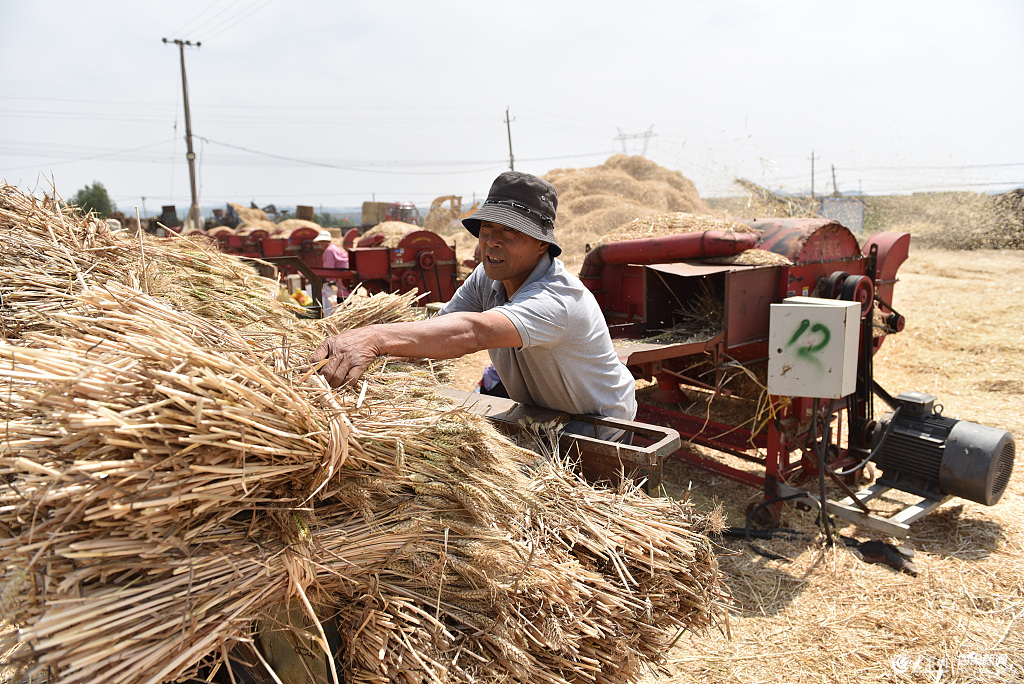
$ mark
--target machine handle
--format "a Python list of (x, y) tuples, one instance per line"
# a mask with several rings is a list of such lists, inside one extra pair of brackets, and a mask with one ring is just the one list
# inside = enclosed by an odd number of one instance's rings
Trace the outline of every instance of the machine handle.
[(581, 449), (595, 455), (627, 458), (631, 462), (641, 465), (657, 465), (661, 459), (677, 451), (682, 444), (678, 431), (671, 428), (633, 421), (607, 417), (584, 415), (569, 415), (571, 420), (586, 422), (599, 426), (622, 430), (642, 437), (652, 443), (646, 447), (604, 440), (594, 437), (572, 433), (563, 434), (563, 440), (581, 443)]
[(637, 435), (653, 443), (648, 446), (639, 446), (604, 440), (574, 433), (564, 433), (559, 441), (562, 446), (569, 447), (575, 442), (582, 454), (616, 458), (639, 465), (650, 466), (660, 466), (662, 460), (680, 448), (681, 440), (678, 431), (671, 428), (634, 421), (591, 415), (574, 415), (519, 403), (509, 399), (485, 395), (442, 387), (441, 394), (462, 402), (466, 408), (495, 422), (512, 427), (518, 426), (520, 420), (527, 417), (540, 422), (556, 420), (560, 422), (572, 420), (590, 423), (597, 426), (623, 430)]

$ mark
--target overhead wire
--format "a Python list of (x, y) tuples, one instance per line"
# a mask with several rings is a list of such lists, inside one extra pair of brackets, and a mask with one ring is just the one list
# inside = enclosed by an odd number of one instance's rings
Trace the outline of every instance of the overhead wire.
[[(11, 167), (10, 170), (16, 170), (32, 168), (36, 168), (41, 165), (49, 167), (71, 163), (116, 157), (128, 153), (149, 149), (172, 142), (170, 139), (135, 147), (103, 152), (99, 152), (85, 156), (77, 156), (71, 159), (19, 167)], [(62, 151), (65, 156), (77, 147), (84, 152), (100, 148), (92, 148), (85, 146), (72, 146)], [(19, 154), (19, 150), (7, 148), (5, 154), (15, 155)], [(54, 148), (53, 154), (58, 155), (62, 154), (61, 148)], [(3, 149), (4, 141), (0, 141), (0, 149)], [(36, 150), (26, 150), (36, 154)]]
[(217, 27), (210, 33), (206, 34), (204, 40), (210, 40), (219, 35), (228, 29), (234, 27), (253, 14), (272, 2), (272, 0), (264, 0), (261, 2), (257, 0), (253, 4), (228, 17)]
[[(202, 11), (175, 31), (173, 35), (183, 35), (186, 28), (191, 32), (199, 29), (202, 25), (194, 26), (205, 13), (217, 5), (219, 0), (215, 0)], [(216, 13), (204, 21), (211, 22), (228, 10), (243, 0), (231, 0), (228, 4), (223, 7)]]

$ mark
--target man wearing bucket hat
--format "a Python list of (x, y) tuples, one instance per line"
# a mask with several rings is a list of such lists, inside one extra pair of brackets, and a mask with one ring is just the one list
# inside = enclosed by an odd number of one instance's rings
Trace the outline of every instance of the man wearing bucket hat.
[(325, 339), (311, 357), (311, 364), (327, 360), (320, 371), (334, 388), (357, 379), (376, 357), (383, 354), (447, 360), (486, 349), (508, 394), (515, 401), (565, 412), (632, 420), (636, 412), (633, 377), (615, 354), (605, 320), (594, 297), (557, 257), (562, 252), (553, 233), (558, 194), (550, 183), (533, 175), (511, 171), (497, 176), (482, 207), (462, 223), (479, 240), (481, 263), (442, 308), (440, 315), (424, 321), (366, 326)]

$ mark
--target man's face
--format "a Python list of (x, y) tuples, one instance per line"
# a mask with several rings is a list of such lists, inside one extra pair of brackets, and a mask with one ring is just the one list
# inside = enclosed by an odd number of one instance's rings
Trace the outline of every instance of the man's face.
[(482, 220), (479, 235), (480, 252), (486, 275), (493, 280), (503, 281), (509, 297), (523, 284), (538, 263), (541, 257), (549, 249), (547, 243), (497, 223)]

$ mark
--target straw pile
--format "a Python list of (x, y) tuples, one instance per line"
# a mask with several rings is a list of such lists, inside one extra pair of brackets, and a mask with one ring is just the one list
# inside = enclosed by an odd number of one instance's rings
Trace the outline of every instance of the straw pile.
[(682, 212), (670, 212), (672, 213), (650, 215), (639, 217), (615, 228), (598, 239), (595, 246), (607, 243), (635, 239), (651, 238), (684, 233), (720, 230), (744, 233), (758, 233), (756, 229), (736, 221), (708, 216)]
[[(258, 292), (265, 283), (230, 256), (198, 255), (185, 239), (124, 241), (90, 233), (79, 216), (2, 189), (0, 239), (36, 248), (35, 262), (4, 260), (0, 280), (5, 326), (0, 349), (0, 610), (9, 623), (0, 640), (0, 653), (12, 652), (11, 663), (62, 682), (136, 682), (177, 680), (222, 663), (234, 644), (253, 640), (252, 627), (290, 599), (310, 616), (312, 642), (330, 650), (321, 621), (337, 622), (344, 647), (339, 666), (346, 682), (628, 682), (660, 663), (676, 629), (700, 632), (719, 620), (720, 577), (706, 532), (717, 527), (717, 516), (700, 516), (685, 502), (649, 498), (637, 489), (595, 490), (556, 462), (545, 462), (437, 396), (436, 365), (379, 360), (358, 386), (333, 392), (303, 362), (319, 339), (342, 328), (411, 317), (410, 297), (351, 298), (326, 321), (284, 321), (290, 311), (268, 296), (251, 296), (250, 312), (214, 309), (186, 296), (180, 305), (158, 286), (162, 268), (197, 263), (199, 278), (239, 269), (231, 299)], [(179, 271), (178, 288), (192, 276)]]
[(278, 225), (268, 219), (248, 219), (239, 223), (235, 229), (235, 233), (240, 235), (249, 234), (245, 231), (251, 232), (255, 230), (259, 230), (266, 231), (267, 234), (273, 234), (279, 230)]
[(768, 250), (758, 249), (748, 249), (736, 255), (721, 257), (716, 257), (708, 258), (706, 261), (714, 263), (720, 263), (750, 266), (783, 265), (792, 265), (792, 262), (785, 256)]
[(290, 219), (285, 219), (277, 223), (272, 233), (284, 233), (289, 232), (297, 228), (310, 228), (319, 231), (326, 229), (313, 221), (302, 219), (292, 218)]
[(592, 244), (602, 235), (638, 217), (675, 212), (710, 214), (710, 210), (700, 197), (693, 183), (678, 172), (668, 170), (642, 157), (615, 155), (599, 166), (580, 169), (555, 169), (543, 177), (557, 188), (559, 199), (556, 226), (559, 241), (567, 246), (566, 252), (575, 252), (574, 245), (578, 244), (580, 254), (584, 244)]
[(414, 224), (396, 221), (385, 221), (369, 229), (362, 235), (360, 239), (367, 238), (378, 235), (384, 235), (384, 240), (378, 246), (389, 248), (389, 249), (397, 247), (400, 241), (409, 233), (415, 231), (422, 230), (422, 228)]
[(235, 203), (229, 203), (228, 205), (235, 213), (238, 217), (240, 223), (264, 221), (269, 221), (269, 216), (261, 209), (253, 207), (248, 207)]

